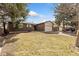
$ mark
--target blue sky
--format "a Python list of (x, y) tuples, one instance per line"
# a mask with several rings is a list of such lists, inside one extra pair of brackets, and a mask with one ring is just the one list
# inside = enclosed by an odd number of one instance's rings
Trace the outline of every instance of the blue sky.
[(56, 19), (54, 17), (54, 13), (55, 7), (58, 5), (54, 3), (55, 4), (51, 3), (32, 3), (28, 5), (28, 9), (30, 10), (29, 15), (26, 21), (27, 22), (38, 23), (46, 21), (52, 20)]

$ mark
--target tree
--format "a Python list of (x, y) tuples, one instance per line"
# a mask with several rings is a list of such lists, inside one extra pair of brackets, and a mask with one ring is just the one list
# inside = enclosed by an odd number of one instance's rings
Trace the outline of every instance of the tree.
[(5, 4), (0, 4), (0, 15), (2, 19), (4, 31), (4, 35), (8, 34), (7, 33), (6, 29), (5, 28), (5, 20), (4, 16), (6, 16), (8, 12), (8, 11)]
[(76, 43), (76, 47), (79, 47), (79, 4), (75, 4), (76, 8), (77, 19), (76, 20), (78, 23), (77, 30), (78, 28), (77, 32), (77, 36)]
[(5, 23), (7, 22), (4, 22), (5, 19), (4, 18), (5, 15), (11, 17), (11, 22), (14, 23), (20, 20), (19, 18), (21, 17), (25, 18), (26, 17), (28, 13), (27, 4), (23, 4), (17, 3), (19, 4), (15, 3), (10, 3), (12, 4), (8, 3), (1, 3), (0, 6), (0, 10), (3, 21), (3, 25), (4, 29), (4, 34), (6, 34), (5, 27)]
[[(67, 16), (67, 19), (69, 19), (69, 21), (71, 21), (71, 24), (76, 23), (76, 28), (77, 28), (77, 39), (76, 39), (76, 47), (79, 47), (79, 4), (78, 3), (74, 3), (69, 5), (69, 6), (67, 6), (68, 8), (67, 11), (65, 10), (66, 9), (65, 7), (66, 7), (66, 5), (64, 5), (64, 7), (61, 7), (61, 4), (60, 4), (60, 7), (57, 10), (60, 10), (61, 8), (63, 9), (60, 11), (56, 12), (60, 14), (57, 14), (56, 18), (57, 17), (57, 19), (60, 18), (59, 21), (60, 21), (61, 18), (61, 14), (63, 14)], [(60, 16), (58, 17), (58, 16)], [(65, 18), (63, 17), (63, 18)], [(67, 4), (68, 5), (68, 4)], [(65, 8), (65, 9), (64, 9)], [(70, 10), (70, 11), (69, 10)], [(69, 11), (69, 12), (68, 11)], [(68, 20), (67, 20), (68, 21)]]
[(20, 4), (16, 4), (16, 5), (18, 9), (19, 15), (18, 13), (17, 18), (19, 18), (16, 22), (16, 28), (18, 28), (18, 24), (22, 21), (24, 21), (24, 20), (28, 14), (29, 10), (25, 7), (27, 7), (27, 4), (18, 3)]
[[(67, 4), (69, 3), (65, 4), (64, 3), (62, 4), (61, 4), (57, 7), (55, 13), (56, 13), (55, 17), (56, 15), (56, 23), (60, 24), (58, 25), (62, 24), (64, 26), (62, 28), (64, 29), (65, 22), (71, 21), (72, 20), (75, 15), (76, 17), (76, 12), (74, 6), (73, 8), (74, 4)], [(61, 26), (60, 25), (60, 27), (61, 27)]]
[[(17, 27), (21, 20), (22, 22), (28, 14), (29, 10), (28, 12), (27, 4), (21, 3), (16, 3), (18, 4), (15, 4), (11, 5), (13, 4), (9, 5), (10, 8), (8, 9), (13, 9), (9, 11), (11, 12), (9, 14), (12, 20), (12, 23), (17, 25), (15, 27), (15, 28), (19, 28)], [(21, 19), (22, 18), (24, 19)]]

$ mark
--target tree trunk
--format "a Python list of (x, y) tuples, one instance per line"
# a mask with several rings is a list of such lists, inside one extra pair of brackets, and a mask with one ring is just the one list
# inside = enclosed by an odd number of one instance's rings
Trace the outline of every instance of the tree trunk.
[(9, 31), (13, 31), (14, 30), (13, 23), (14, 22), (8, 22), (8, 29)]
[(79, 22), (78, 20), (78, 25), (77, 36), (76, 43), (76, 47), (79, 47)]
[(59, 34), (61, 34), (63, 30), (63, 23), (62, 21), (59, 27)]
[(6, 30), (5, 25), (6, 23), (4, 21), (4, 15), (2, 16), (3, 22), (3, 35), (6, 35)]
[(78, 30), (76, 42), (76, 47), (79, 47), (79, 32)]
[(4, 17), (2, 15), (3, 21), (3, 36), (5, 36), (9, 33), (7, 29), (6, 31), (6, 26), (5, 28), (6, 22), (4, 21)]
[[(78, 27), (77, 34), (76, 45), (76, 47), (79, 47), (79, 9), (76, 10), (77, 16), (78, 26), (77, 29)], [(77, 7), (79, 8), (78, 6), (79, 6), (77, 3)]]
[(4, 34), (6, 34), (5, 22), (3, 22), (3, 26)]

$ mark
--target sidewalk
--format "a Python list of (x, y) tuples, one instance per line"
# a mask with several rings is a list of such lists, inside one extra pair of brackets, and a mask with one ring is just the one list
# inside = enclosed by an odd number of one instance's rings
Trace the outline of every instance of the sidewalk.
[(71, 37), (75, 37), (74, 36), (67, 34), (61, 32), (60, 31), (58, 35), (62, 35)]

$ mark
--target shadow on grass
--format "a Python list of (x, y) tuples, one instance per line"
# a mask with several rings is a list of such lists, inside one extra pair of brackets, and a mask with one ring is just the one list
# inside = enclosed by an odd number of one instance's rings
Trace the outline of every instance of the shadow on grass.
[[(12, 53), (15, 51), (16, 45), (14, 42), (15, 42), (20, 38), (13, 38), (8, 40), (3, 44), (5, 45), (2, 49), (1, 56), (14, 56), (16, 54)], [(9, 44), (10, 43), (12, 44)]]
[(10, 33), (6, 36), (0, 36), (0, 47), (3, 47), (5, 44), (14, 42), (18, 40), (19, 39), (15, 38), (11, 39), (11, 38), (16, 36), (16, 35), (20, 33)]
[(15, 55), (11, 53), (7, 53), (7, 52), (1, 55), (2, 56), (15, 56)]
[(4, 36), (0, 36), (0, 47), (2, 47), (6, 44), (14, 42), (18, 40), (18, 38), (15, 38), (11, 39), (11, 38), (16, 36), (17, 35), (21, 33), (30, 33), (26, 31), (13, 31), (8, 34), (9, 35)]
[(19, 38), (12, 38), (14, 39), (10, 39), (6, 40), (4, 44), (12, 43), (16, 42)]

